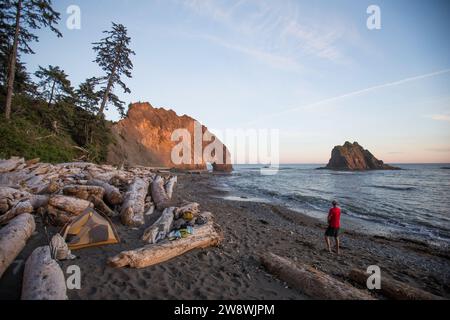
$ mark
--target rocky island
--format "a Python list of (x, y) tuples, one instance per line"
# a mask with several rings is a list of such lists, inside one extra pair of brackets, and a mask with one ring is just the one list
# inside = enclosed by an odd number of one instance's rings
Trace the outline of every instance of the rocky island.
[(399, 168), (385, 164), (382, 160), (378, 160), (370, 151), (365, 149), (357, 142), (351, 143), (347, 141), (343, 146), (337, 146), (333, 149), (330, 161), (326, 167), (321, 169), (336, 170), (353, 171), (376, 170), (401, 170)]

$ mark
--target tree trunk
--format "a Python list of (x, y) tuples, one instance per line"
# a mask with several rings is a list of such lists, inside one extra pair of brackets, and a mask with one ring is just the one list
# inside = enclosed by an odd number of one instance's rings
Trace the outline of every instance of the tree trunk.
[(194, 228), (194, 234), (186, 238), (185, 238), (171, 242), (167, 242), (160, 244), (147, 245), (139, 249), (129, 251), (125, 251), (114, 257), (109, 259), (108, 262), (110, 266), (118, 268), (128, 266), (132, 268), (143, 268), (155, 265), (169, 260), (195, 249), (205, 248), (218, 245), (223, 239), (223, 234), (218, 225), (215, 225), (211, 219), (208, 223), (202, 226)]
[(175, 177), (171, 177), (166, 183), (164, 187), (167, 195), (168, 199), (171, 199), (173, 194), (173, 190), (178, 180), (177, 176), (173, 176)]
[(68, 300), (67, 291), (64, 273), (59, 265), (51, 256), (49, 246), (45, 246), (35, 249), (26, 262), (24, 273), (21, 300)]
[(261, 263), (272, 273), (293, 287), (299, 290), (306, 295), (314, 299), (325, 300), (374, 300), (370, 295), (350, 285), (339, 281), (322, 272), (304, 264), (297, 264), (290, 260), (271, 253), (261, 256)]
[(35, 230), (35, 224), (34, 217), (29, 214), (22, 214), (14, 219), (6, 226), (0, 229), (0, 278), (9, 266), (16, 258), (25, 246), (27, 241)]
[(85, 200), (87, 200), (91, 196), (95, 196), (101, 199), (104, 197), (105, 192), (104, 188), (99, 186), (85, 185), (68, 185), (70, 186), (65, 186), (63, 189), (63, 194), (67, 196), (70, 196)]
[(142, 240), (150, 244), (156, 244), (159, 240), (163, 240), (170, 231), (174, 218), (174, 209), (176, 209), (172, 207), (164, 210), (160, 218), (151, 226), (145, 230), (143, 235)]
[(74, 198), (65, 196), (56, 195), (51, 197), (49, 201), (48, 208), (48, 213), (53, 223), (58, 226), (62, 226), (69, 222), (75, 217), (81, 214), (88, 208), (94, 207), (92, 203), (88, 201), (81, 199)]
[(109, 94), (111, 90), (113, 83), (113, 78), (115, 75), (116, 70), (118, 62), (118, 58), (116, 58), (115, 64), (112, 71), (110, 76), (108, 80), (108, 82), (102, 101), (98, 114), (98, 116), (102, 115), (103, 113), (109, 98)]
[(56, 84), (56, 81), (54, 81), (52, 87), (51, 93), (48, 103), (48, 107), (50, 108), (52, 100), (53, 100), (53, 97)]
[(32, 213), (34, 209), (30, 201), (28, 200), (24, 200), (26, 201), (21, 201), (17, 203), (6, 213), (0, 216), (0, 226), (5, 224), (9, 222), (9, 221), (22, 214), (27, 213), (31, 214)]
[(162, 210), (166, 209), (169, 205), (169, 199), (165, 190), (164, 185), (164, 181), (162, 177), (161, 176), (157, 176), (153, 181), (151, 187), (152, 198), (158, 210)]
[(10, 120), (11, 116), (11, 108), (14, 89), (15, 74), (16, 68), (16, 63), (18, 47), (20, 28), (20, 23), (22, 7), (22, 0), (18, 0), (17, 5), (16, 19), (15, 32), (13, 44), (12, 51), (10, 55), (9, 70), (7, 89), (7, 93), (5, 109), (5, 114), (6, 120)]
[(135, 227), (143, 225), (145, 222), (144, 216), (145, 206), (145, 200), (148, 192), (149, 186), (149, 181), (141, 178), (136, 178), (129, 188), (125, 196), (125, 199), (122, 206), (121, 215), (121, 220), (124, 225), (129, 226)]
[[(412, 287), (406, 284), (393, 279), (382, 275), (381, 278), (381, 287), (380, 292), (386, 297), (390, 299), (397, 300), (439, 300), (443, 298), (416, 288)], [(368, 274), (354, 268), (349, 274), (349, 278), (359, 284), (365, 287), (367, 284)]]
[(119, 189), (108, 183), (101, 180), (95, 179), (91, 180), (89, 180), (87, 184), (93, 186), (97, 186), (102, 187), (105, 191), (105, 195), (104, 195), (106, 202), (110, 204), (111, 205), (118, 205), (122, 203), (123, 202), (123, 198), (121, 193)]

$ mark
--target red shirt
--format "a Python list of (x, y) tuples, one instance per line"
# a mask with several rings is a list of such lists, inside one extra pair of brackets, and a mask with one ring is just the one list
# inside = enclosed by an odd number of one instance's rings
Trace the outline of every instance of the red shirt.
[(340, 223), (341, 209), (338, 207), (334, 207), (330, 209), (328, 217), (329, 225), (330, 227), (335, 228), (340, 228)]

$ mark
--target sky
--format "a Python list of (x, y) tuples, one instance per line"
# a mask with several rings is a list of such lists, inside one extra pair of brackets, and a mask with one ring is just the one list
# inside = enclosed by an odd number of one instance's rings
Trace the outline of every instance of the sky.
[[(124, 24), (128, 29), (136, 55), (132, 57), (134, 65), (133, 78), (125, 80), (132, 94), (116, 93), (126, 102), (146, 102), (194, 117), (215, 132), (234, 129), (280, 130), (280, 162), (285, 163), (325, 163), (329, 160), (332, 148), (347, 141), (357, 141), (387, 163), (450, 163), (450, 1), (380, 0), (295, 1), (291, 0), (95, 0), (56, 0), (53, 5), (61, 14), (60, 28), (64, 38), (58, 38), (46, 30), (39, 31), (40, 41), (32, 45), (37, 54), (23, 57), (29, 71), (34, 72), (39, 66), (58, 65), (65, 70), (74, 86), (89, 77), (103, 74), (93, 61), (95, 57), (91, 43), (99, 40), (113, 22)], [(66, 11), (70, 5), (77, 5), (81, 11), (81, 29), (67, 29), (66, 22), (70, 15)], [(369, 29), (367, 8), (372, 4), (380, 7), (381, 29)], [(115, 121), (120, 118), (115, 110), (107, 110), (107, 118)]]

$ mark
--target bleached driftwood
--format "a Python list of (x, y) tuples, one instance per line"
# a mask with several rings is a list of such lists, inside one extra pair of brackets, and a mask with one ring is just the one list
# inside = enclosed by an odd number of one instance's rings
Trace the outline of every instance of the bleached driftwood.
[(173, 195), (173, 190), (178, 180), (177, 176), (173, 176), (166, 182), (164, 186), (168, 199), (171, 199)]
[(0, 278), (9, 266), (16, 258), (25, 246), (27, 241), (35, 230), (35, 222), (33, 216), (25, 213), (15, 218), (6, 226), (0, 229)]
[(103, 187), (90, 185), (68, 185), (70, 186), (65, 186), (63, 189), (63, 194), (67, 196), (70, 196), (86, 200), (91, 196), (95, 196), (101, 199), (103, 198), (105, 193), (105, 189)]
[(155, 244), (160, 240), (164, 239), (171, 229), (172, 224), (174, 219), (174, 207), (170, 207), (165, 209), (162, 214), (160, 218), (151, 226), (146, 229), (142, 237), (142, 240), (150, 244)]
[(35, 193), (41, 195), (50, 194), (54, 194), (59, 192), (60, 190), (60, 186), (58, 182), (54, 180), (51, 181), (45, 184), (39, 186), (31, 190)]
[(174, 213), (175, 219), (178, 219), (182, 217), (184, 213), (190, 212), (191, 213), (195, 216), (200, 212), (200, 205), (197, 203), (190, 203), (183, 205), (184, 206), (175, 209)]
[(14, 170), (21, 165), (25, 164), (25, 160), (23, 158), (13, 157), (11, 159), (5, 160), (0, 160), (0, 173), (2, 173), (9, 172)]
[(124, 225), (131, 226), (135, 227), (143, 225), (145, 222), (144, 216), (145, 206), (145, 200), (148, 192), (149, 186), (149, 181), (141, 178), (136, 178), (133, 182), (129, 187), (128, 191), (126, 192), (122, 207), (121, 214), (121, 220)]
[(306, 295), (314, 299), (327, 300), (373, 300), (372, 296), (348, 284), (341, 282), (334, 278), (326, 274), (307, 265), (295, 263), (288, 259), (279, 256), (271, 253), (261, 255), (261, 262), (269, 271), (293, 287), (298, 289)]
[[(391, 278), (384, 275), (382, 275), (381, 280), (381, 287), (379, 291), (386, 297), (390, 299), (397, 300), (439, 300), (443, 298), (422, 290), (417, 288), (415, 288)], [(349, 279), (363, 286), (367, 285), (368, 274), (354, 268), (349, 274)]]
[(102, 199), (92, 195), (87, 200), (93, 203), (95, 209), (109, 217), (113, 217), (117, 215), (115, 211), (114, 211), (106, 205)]
[(24, 213), (32, 213), (34, 209), (32, 205), (29, 200), (25, 200), (17, 203), (6, 213), (0, 216), (0, 225), (3, 225), (17, 216), (18, 216)]
[(93, 207), (93, 205), (91, 202), (81, 199), (65, 196), (58, 195), (50, 197), (48, 207), (48, 214), (50, 217), (52, 222), (57, 225), (60, 226), (64, 225), (69, 222), (72, 218), (81, 214), (88, 208)]
[(151, 190), (152, 198), (158, 210), (163, 210), (169, 206), (169, 199), (167, 195), (166, 191), (164, 187), (164, 181), (162, 177), (161, 176), (157, 176), (153, 181), (151, 185)]
[(31, 196), (31, 194), (27, 192), (12, 188), (8, 187), (0, 187), (0, 214), (6, 213), (8, 211), (18, 202), (25, 199), (29, 199)]
[(148, 216), (153, 214), (155, 210), (155, 206), (152, 202), (152, 205), (151, 203), (145, 212), (145, 216)]
[(96, 179), (92, 180), (89, 180), (87, 184), (89, 185), (102, 187), (104, 189), (105, 193), (104, 197), (105, 197), (106, 202), (110, 204), (111, 205), (118, 205), (122, 203), (123, 202), (123, 198), (121, 193), (119, 189), (104, 181)]
[(194, 228), (194, 234), (186, 238), (170, 242), (166, 242), (158, 244), (147, 245), (139, 249), (129, 251), (125, 251), (116, 256), (109, 259), (108, 262), (110, 266), (118, 268), (128, 266), (132, 268), (144, 268), (164, 262), (195, 249), (217, 246), (223, 239), (223, 234), (218, 225), (214, 224), (211, 219), (208, 223), (202, 226)]
[(21, 300), (68, 300), (64, 274), (58, 263), (53, 259), (52, 259), (49, 246), (45, 246), (35, 249), (26, 262), (24, 273)]

